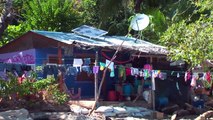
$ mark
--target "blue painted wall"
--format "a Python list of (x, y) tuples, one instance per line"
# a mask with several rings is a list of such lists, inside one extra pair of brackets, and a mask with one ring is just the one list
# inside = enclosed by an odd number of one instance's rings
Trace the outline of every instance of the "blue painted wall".
[[(66, 75), (65, 76), (65, 82), (68, 89), (74, 88), (74, 89), (77, 94), (78, 88), (81, 88), (81, 92), (82, 98), (89, 98), (94, 97), (94, 82), (92, 81), (86, 81), (88, 80), (82, 81), (78, 81), (76, 80), (76, 76)], [(48, 55), (57, 55), (57, 48), (43, 48), (41, 49), (36, 49), (36, 65), (43, 65), (45, 61), (48, 61)], [(106, 92), (107, 91), (113, 86), (111, 84), (114, 78), (110, 78), (108, 73), (108, 75), (106, 77)], [(95, 50), (86, 50), (74, 49), (74, 53), (84, 53), (95, 54)], [(107, 94), (107, 93), (102, 93), (102, 95), (105, 99)], [(100, 79), (101, 81), (101, 77), (102, 73), (100, 73), (99, 81)], [(72, 63), (70, 62), (68, 61), (68, 63)], [(107, 87), (107, 86), (111, 86), (109, 87)], [(74, 55), (75, 57), (75, 54)], [(100, 81), (99, 82), (100, 84)]]
[(57, 55), (58, 51), (57, 53), (57, 48), (39, 48), (41, 49), (36, 49), (36, 65), (41, 65), (45, 63), (43, 62), (48, 60), (48, 55)]

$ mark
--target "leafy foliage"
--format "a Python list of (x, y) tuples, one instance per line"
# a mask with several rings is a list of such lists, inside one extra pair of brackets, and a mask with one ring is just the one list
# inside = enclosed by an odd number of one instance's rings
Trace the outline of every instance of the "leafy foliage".
[[(183, 20), (179, 22), (175, 23), (173, 23), (163, 35), (160, 40), (167, 46), (168, 46), (170, 53), (170, 58), (173, 60), (177, 60), (181, 59), (186, 61), (187, 62), (193, 67), (197, 65), (202, 63), (205, 60), (209, 59), (213, 59), (213, 39), (213, 20), (212, 13), (213, 6), (209, 7), (207, 4), (211, 3), (210, 0), (206, 0), (210, 2), (203, 2), (201, 1), (202, 6), (196, 6), (200, 9), (193, 11), (200, 15), (199, 19), (194, 22)], [(205, 12), (208, 11), (210, 12)]]
[[(7, 74), (7, 78), (4, 80), (0, 80), (0, 97), (6, 100), (10, 99), (11, 96), (15, 97), (15, 96), (20, 98), (23, 99), (27, 96), (34, 95), (34, 96), (39, 95), (40, 92), (43, 91), (47, 91), (49, 98), (54, 101), (54, 103), (58, 104), (62, 104), (68, 100), (68, 96), (67, 94), (60, 91), (57, 83), (55, 83), (55, 81), (53, 77), (51, 77), (46, 79), (35, 81), (31, 81), (36, 79), (34, 75), (32, 78), (25, 78), (21, 84), (19, 82), (19, 78), (18, 78), (11, 73), (10, 72)], [(15, 99), (17, 98), (12, 98)]]
[(53, 31), (62, 31), (67, 32), (76, 27), (80, 22), (78, 14), (73, 8), (72, 10), (72, 3), (68, 0), (32, 0), (30, 1), (25, 1), (24, 12), (23, 16), (26, 20), (27, 26), (28, 27), (32, 29), (46, 30)]
[(18, 19), (18, 24), (9, 26), (8, 28), (4, 33), (3, 41), (6, 41), (11, 40), (30, 30), (41, 30), (69, 32), (74, 28), (78, 26), (82, 23), (82, 19), (80, 13), (76, 11), (74, 7), (75, 3), (69, 0), (31, 0), (27, 1), (21, 0), (15, 0), (16, 10), (20, 15), (21, 19)]

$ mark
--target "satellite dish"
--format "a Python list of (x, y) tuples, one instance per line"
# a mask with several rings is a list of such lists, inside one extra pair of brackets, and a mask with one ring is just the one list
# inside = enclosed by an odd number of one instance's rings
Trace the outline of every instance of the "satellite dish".
[(145, 29), (149, 24), (149, 17), (147, 15), (143, 14), (136, 14), (131, 21), (130, 26), (133, 30), (138, 31)]

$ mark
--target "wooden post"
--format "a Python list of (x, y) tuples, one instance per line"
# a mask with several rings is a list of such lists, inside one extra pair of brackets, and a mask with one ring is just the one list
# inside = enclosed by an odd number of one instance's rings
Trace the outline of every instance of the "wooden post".
[[(59, 65), (62, 64), (62, 50), (61, 45), (62, 44), (58, 43), (58, 63)], [(58, 76), (59, 78), (58, 77), (59, 81), (59, 86), (61, 91), (65, 90), (64, 89), (63, 78), (63, 76), (61, 72)]]
[(60, 43), (58, 45), (58, 64), (62, 64), (62, 49)]
[(155, 85), (155, 81), (154, 72), (152, 70), (151, 82), (152, 80), (152, 104), (153, 112), (155, 109), (155, 88), (156, 90)]
[[(97, 100), (98, 88), (98, 73), (95, 73), (95, 77), (94, 75), (95, 79), (94, 87), (95, 89), (94, 90), (95, 100)], [(98, 66), (98, 51), (96, 51), (95, 56), (95, 66)]]
[[(152, 104), (152, 108), (154, 112), (155, 110), (155, 88), (156, 90), (155, 85), (155, 79), (154, 72), (152, 69), (151, 76), (151, 81), (152, 85), (151, 83), (152, 87), (151, 93), (151, 97), (152, 103), (151, 101)], [(152, 65), (153, 61), (153, 57), (150, 57), (150, 65)], [(154, 114), (152, 114), (152, 118), (154, 119)], [(152, 67), (153, 69), (153, 66)]]

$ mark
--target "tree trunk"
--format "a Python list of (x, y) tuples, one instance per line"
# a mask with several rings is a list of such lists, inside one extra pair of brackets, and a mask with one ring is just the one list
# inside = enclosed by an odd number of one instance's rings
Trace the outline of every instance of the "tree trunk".
[(10, 23), (11, 25), (12, 19), (13, 21), (14, 16), (12, 12), (12, 0), (6, 0), (4, 4), (5, 4), (0, 17), (0, 38), (2, 43), (4, 43), (2, 40), (2, 36), (4, 32), (7, 28)]
[(141, 4), (143, 1), (144, 0), (135, 0), (135, 13), (139, 13), (140, 12), (140, 8)]

